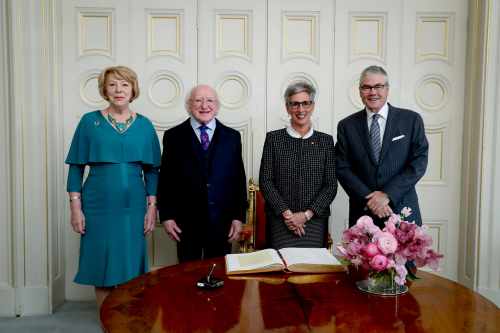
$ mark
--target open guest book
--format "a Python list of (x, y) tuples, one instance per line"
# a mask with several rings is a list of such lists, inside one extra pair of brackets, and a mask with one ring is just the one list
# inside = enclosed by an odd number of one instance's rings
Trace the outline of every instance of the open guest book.
[(225, 256), (226, 270), (227, 275), (267, 272), (278, 271), (283, 271), (303, 273), (322, 273), (344, 271), (345, 267), (325, 248), (283, 248), (279, 250), (268, 249), (257, 251), (251, 253), (235, 254), (229, 254)]

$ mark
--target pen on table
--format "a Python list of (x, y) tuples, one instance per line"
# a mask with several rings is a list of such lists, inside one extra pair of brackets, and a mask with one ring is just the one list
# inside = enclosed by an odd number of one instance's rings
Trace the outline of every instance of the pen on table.
[(209, 272), (206, 279), (208, 283), (209, 281), (210, 283), (210, 279), (215, 267), (216, 267), (216, 264), (214, 263), (209, 271)]

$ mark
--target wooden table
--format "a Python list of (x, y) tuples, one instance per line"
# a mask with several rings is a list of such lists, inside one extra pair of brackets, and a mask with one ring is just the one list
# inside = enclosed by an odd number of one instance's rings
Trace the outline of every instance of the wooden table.
[[(103, 304), (100, 317), (107, 332), (332, 332), (482, 332), (500, 332), (500, 309), (478, 294), (456, 283), (429, 273), (419, 272), (421, 279), (414, 282), (407, 294), (396, 297), (375, 296), (358, 291), (347, 273), (308, 275), (278, 273), (240, 277), (225, 277), (223, 259), (199, 261), (167, 267), (141, 276), (114, 290)], [(202, 290), (195, 286), (198, 279), (206, 274), (210, 264), (218, 263), (213, 275), (224, 279), (225, 285), (217, 290)]]

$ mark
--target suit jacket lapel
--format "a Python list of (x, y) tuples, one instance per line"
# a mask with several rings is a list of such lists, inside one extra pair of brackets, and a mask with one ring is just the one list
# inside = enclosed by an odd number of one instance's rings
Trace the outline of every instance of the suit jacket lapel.
[(196, 162), (194, 166), (200, 170), (202, 166), (202, 162), (199, 156), (196, 151), (198, 147), (195, 145), (198, 143), (197, 139), (190, 122), (189, 117), (184, 123), (183, 129), (182, 134), (183, 132), (183, 136), (181, 140), (185, 146), (185, 152), (192, 160)]
[(371, 148), (371, 144), (369, 138), (369, 131), (367, 123), (367, 119), (366, 110), (364, 109), (358, 113), (357, 129), (360, 137), (362, 146), (364, 147), (372, 163), (376, 165), (377, 163), (374, 158), (373, 153)]
[(386, 123), (382, 145), (381, 151), (379, 159), (379, 163), (383, 160), (389, 149), (390, 144), (393, 137), (395, 136), (394, 131), (397, 130), (398, 112), (388, 103), (389, 110), (388, 111), (388, 115)]

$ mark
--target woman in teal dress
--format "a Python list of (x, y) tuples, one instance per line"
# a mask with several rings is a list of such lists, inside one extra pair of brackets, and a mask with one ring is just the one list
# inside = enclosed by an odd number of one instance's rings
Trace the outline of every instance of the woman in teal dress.
[[(71, 223), (74, 231), (81, 234), (79, 268), (74, 281), (78, 284), (95, 285), (96, 299), (99, 307), (112, 288), (148, 271), (146, 242), (145, 235), (154, 229), (157, 216), (156, 203), (156, 194), (160, 154), (159, 141), (153, 126), (149, 119), (129, 109), (129, 105), (139, 94), (137, 76), (131, 69), (121, 66), (106, 68), (99, 76), (99, 89), (101, 96), (110, 103), (105, 110), (89, 112), (82, 117), (75, 132), (66, 161), (69, 166), (67, 189), (69, 194), (71, 211)], [(82, 187), (85, 166), (89, 167), (88, 175)]]

